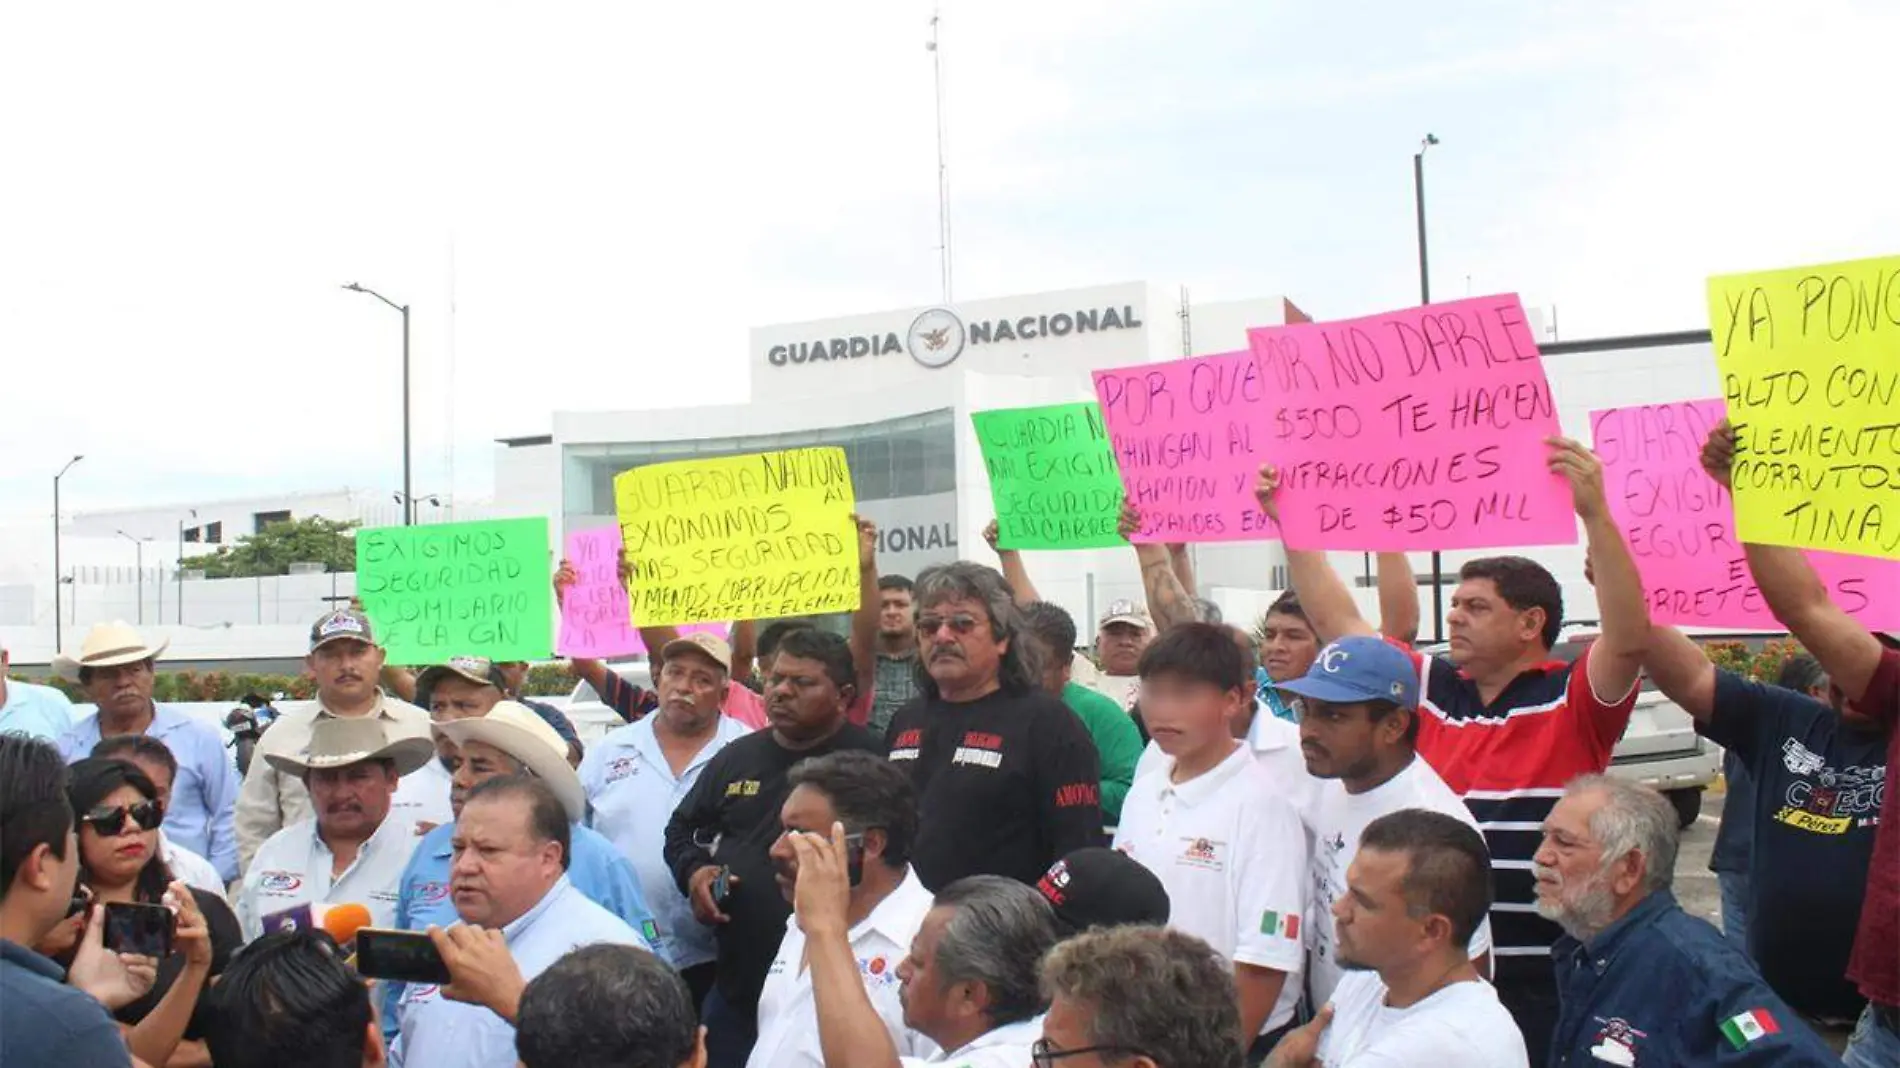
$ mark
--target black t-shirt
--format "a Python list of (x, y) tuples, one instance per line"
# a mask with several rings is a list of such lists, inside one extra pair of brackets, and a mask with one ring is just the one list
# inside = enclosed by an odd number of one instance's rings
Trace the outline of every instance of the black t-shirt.
[(1708, 737), (1738, 753), (1756, 779), (1748, 925), (1748, 949), (1769, 986), (1793, 1007), (1810, 1014), (1847, 1019), (1857, 1016), (1864, 1002), (1853, 983), (1844, 978), (1859, 918), (1878, 822), (1886, 771), (1886, 736), (1849, 727), (1829, 706), (1792, 691), (1751, 682), (1719, 670)]
[(798, 761), (838, 751), (858, 749), (883, 755), (883, 744), (864, 728), (848, 723), (834, 736), (810, 749), (794, 750), (783, 747), (768, 727), (731, 742), (707, 763), (695, 784), (670, 817), (665, 834), (665, 858), (682, 892), (688, 892), (692, 872), (707, 864), (727, 865), (736, 880), (722, 908), (731, 921), (714, 927), (718, 949), (717, 985), (727, 1003), (741, 1013), (754, 1014), (766, 973), (776, 955), (791, 909), (777, 886), (768, 851), (781, 833), (780, 813), (788, 794), (787, 773)]
[(995, 873), (1033, 886), (1055, 861), (1074, 849), (1103, 844), (1099, 758), (1093, 739), (1080, 719), (1061, 700), (1041, 692), (1012, 695), (1000, 691), (963, 705), (920, 695), (896, 712), (887, 731), (890, 759), (909, 769), (918, 794), (919, 830), (911, 864), (925, 886), (935, 891), (964, 876)]

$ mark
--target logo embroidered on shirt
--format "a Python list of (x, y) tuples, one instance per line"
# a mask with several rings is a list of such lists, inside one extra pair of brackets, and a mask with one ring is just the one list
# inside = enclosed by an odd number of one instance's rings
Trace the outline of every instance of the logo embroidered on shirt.
[(1598, 1061), (1627, 1068), (1632, 1068), (1636, 1065), (1637, 1039), (1648, 1037), (1647, 1033), (1636, 1029), (1623, 1019), (1594, 1017), (1601, 1026), (1596, 1037), (1596, 1043), (1589, 1052)]
[(740, 780), (728, 784), (725, 790), (725, 797), (748, 797), (755, 796), (759, 793), (761, 784), (758, 780)]
[(1177, 858), (1177, 864), (1218, 872), (1223, 871), (1226, 865), (1220, 853), (1226, 843), (1203, 838), (1183, 839), (1187, 845), (1182, 855)]
[(1297, 940), (1299, 936), (1300, 919), (1297, 914), (1268, 910), (1263, 913), (1260, 926), (1260, 933), (1270, 935), (1276, 935), (1292, 940)]
[(637, 757), (629, 756), (615, 758), (607, 765), (605, 782), (610, 784), (637, 774), (639, 769)]
[(998, 734), (982, 732), (966, 732), (959, 747), (953, 753), (952, 765), (967, 764), (991, 768), (999, 768), (1002, 761), (1003, 738)]
[(1739, 1051), (1756, 1041), (1779, 1032), (1780, 1028), (1773, 1016), (1764, 1008), (1756, 1008), (1732, 1017), (1722, 1023), (1720, 1029), (1735, 1050)]
[(266, 893), (292, 893), (302, 888), (302, 881), (299, 875), (288, 871), (275, 870), (262, 873), (259, 882), (259, 889)]
[(449, 893), (449, 887), (447, 883), (431, 881), (419, 884), (417, 891), (417, 897), (420, 902), (427, 904), (436, 903), (446, 899)]
[(1056, 808), (1099, 806), (1100, 802), (1099, 784), (1094, 783), (1075, 783), (1058, 786), (1054, 800)]

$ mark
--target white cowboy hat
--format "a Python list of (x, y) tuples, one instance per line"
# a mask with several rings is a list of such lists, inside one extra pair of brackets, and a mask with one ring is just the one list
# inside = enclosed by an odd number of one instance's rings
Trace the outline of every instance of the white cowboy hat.
[(532, 710), (518, 702), (504, 701), (496, 704), (486, 715), (432, 724), (432, 733), (459, 746), (471, 741), (487, 744), (520, 761), (533, 774), (547, 783), (567, 811), (571, 822), (582, 822), (586, 811), (586, 796), (577, 774), (567, 761), (568, 746), (556, 731)]
[(300, 754), (265, 754), (266, 761), (281, 773), (301, 778), (307, 771), (340, 767), (372, 760), (391, 760), (398, 775), (407, 775), (428, 763), (435, 756), (433, 745), (428, 739), (417, 736), (390, 739), (384, 721), (376, 717), (348, 718), (329, 717), (319, 719), (312, 725), (308, 744)]
[(80, 669), (114, 666), (154, 659), (163, 653), (169, 643), (165, 640), (154, 646), (149, 645), (135, 628), (122, 620), (94, 625), (86, 634), (77, 660), (62, 653), (54, 658), (52, 666), (57, 673), (69, 679), (77, 679)]

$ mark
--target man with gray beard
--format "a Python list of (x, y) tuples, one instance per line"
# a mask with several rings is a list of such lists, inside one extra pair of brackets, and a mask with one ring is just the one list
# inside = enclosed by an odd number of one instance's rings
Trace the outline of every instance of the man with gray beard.
[(1805, 1023), (1768, 988), (1747, 958), (1711, 925), (1684, 912), (1670, 890), (1678, 845), (1678, 822), (1672, 805), (1653, 789), (1603, 775), (1585, 775), (1572, 780), (1544, 823), (1542, 843), (1534, 857), (1537, 912), (1566, 931), (1553, 950), (1561, 1006), (1549, 1061), (1553, 1065), (1828, 1065), (1840, 1063)]

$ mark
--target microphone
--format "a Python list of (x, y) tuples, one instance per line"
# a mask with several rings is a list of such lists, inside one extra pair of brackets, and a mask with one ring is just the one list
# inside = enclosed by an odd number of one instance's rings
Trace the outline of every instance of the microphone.
[(373, 926), (373, 918), (366, 905), (351, 902), (334, 905), (326, 909), (321, 919), (321, 927), (347, 952), (351, 951), (353, 941), (360, 929)]

